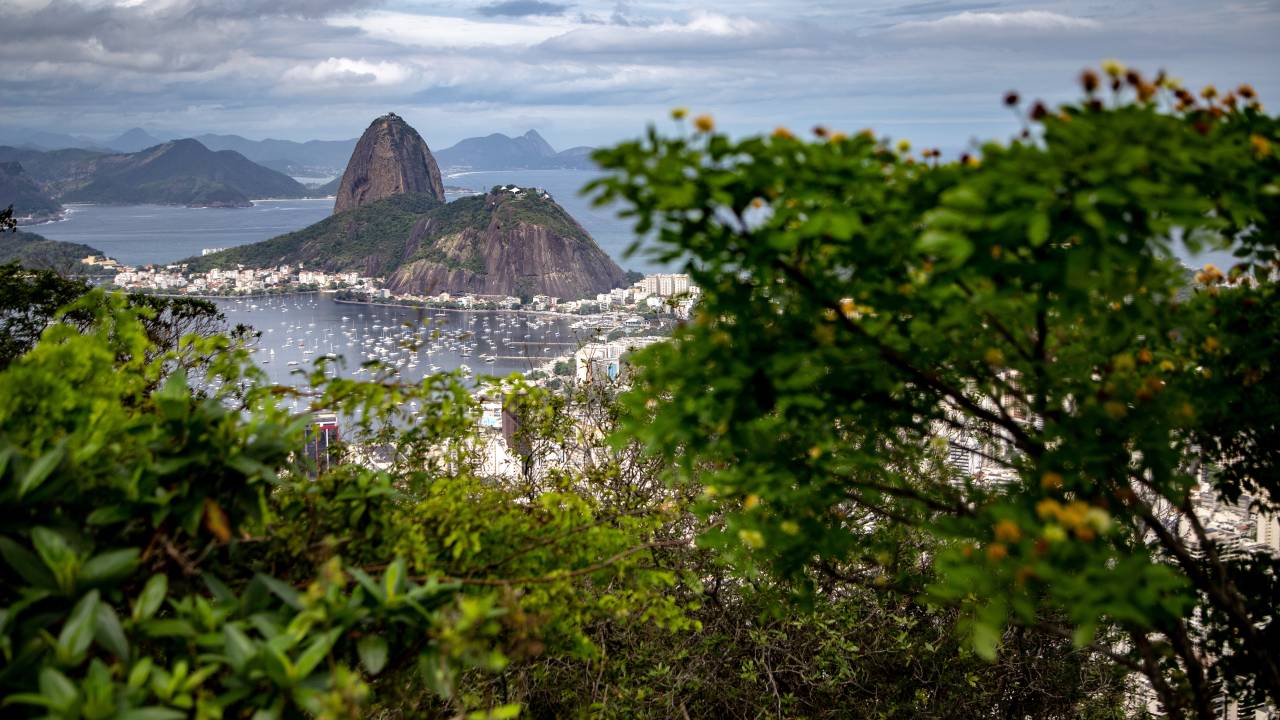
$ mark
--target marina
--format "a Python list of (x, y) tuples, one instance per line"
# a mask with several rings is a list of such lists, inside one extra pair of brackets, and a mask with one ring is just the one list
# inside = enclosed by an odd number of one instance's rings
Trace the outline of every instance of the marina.
[(460, 370), (469, 383), (482, 376), (502, 376), (542, 369), (549, 371), (557, 358), (571, 355), (580, 345), (602, 336), (600, 329), (573, 328), (574, 319), (488, 311), (444, 310), (335, 302), (329, 294), (311, 294), (225, 299), (216, 301), (231, 327), (244, 323), (261, 333), (252, 350), (254, 359), (273, 382), (286, 385), (302, 384), (302, 374), (313, 370), (317, 359), (330, 358), (325, 374), (367, 380), (379, 371), (366, 365), (375, 362), (395, 372), (405, 382), (417, 382), (430, 374)]

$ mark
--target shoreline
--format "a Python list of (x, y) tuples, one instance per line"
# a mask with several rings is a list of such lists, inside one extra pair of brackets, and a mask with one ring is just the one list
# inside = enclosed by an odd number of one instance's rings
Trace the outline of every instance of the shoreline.
[(473, 309), (451, 308), (423, 305), (412, 305), (400, 303), (386, 303), (352, 300), (346, 300), (334, 298), (334, 302), (342, 304), (363, 305), (429, 310), (448, 312), (484, 312), (535, 315), (569, 318), (579, 318), (584, 319), (598, 317), (603, 314), (589, 314), (567, 313), (552, 311), (519, 310), (515, 309)]

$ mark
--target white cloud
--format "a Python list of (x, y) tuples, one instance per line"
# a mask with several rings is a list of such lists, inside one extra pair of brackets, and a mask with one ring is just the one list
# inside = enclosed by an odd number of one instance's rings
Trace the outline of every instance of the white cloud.
[(559, 52), (576, 53), (667, 52), (673, 51), (696, 52), (717, 51), (732, 48), (746, 48), (778, 43), (784, 36), (779, 25), (744, 17), (738, 17), (703, 11), (694, 11), (685, 22), (669, 19), (649, 25), (585, 25), (544, 42), (542, 47)]
[(1026, 10), (1010, 12), (984, 12), (966, 11), (931, 20), (903, 22), (895, 26), (895, 30), (958, 31), (1022, 29), (1023, 30), (1075, 30), (1097, 28), (1102, 25), (1096, 20), (1040, 10)]
[(361, 59), (331, 57), (323, 61), (309, 65), (299, 65), (288, 69), (282, 76), (284, 83), (298, 83), (327, 86), (342, 85), (366, 85), (385, 86), (398, 85), (410, 79), (414, 72), (406, 65), (389, 61), (373, 62)]
[(439, 49), (496, 46), (531, 46), (572, 29), (574, 25), (558, 18), (523, 19), (519, 22), (485, 22), (456, 17), (380, 11), (353, 15), (334, 16), (327, 21), (333, 26), (358, 29), (371, 38), (407, 46)]

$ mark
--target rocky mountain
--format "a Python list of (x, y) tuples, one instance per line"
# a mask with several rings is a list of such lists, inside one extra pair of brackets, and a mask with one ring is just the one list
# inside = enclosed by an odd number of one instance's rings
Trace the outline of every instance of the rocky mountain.
[(409, 193), (423, 193), (439, 201), (444, 201), (444, 190), (440, 170), (426, 143), (418, 133), (401, 118), (392, 112), (374, 120), (358, 141), (344, 172), (336, 196), (334, 214), (340, 213), (393, 195)]
[(14, 216), (20, 224), (31, 224), (57, 219), (63, 212), (62, 205), (55, 200), (33, 179), (27, 174), (19, 161), (0, 162), (0, 210), (13, 205)]
[(306, 267), (328, 271), (352, 271), (385, 278), (393, 292), (404, 294), (468, 293), (525, 296), (546, 294), (568, 299), (588, 297), (626, 284), (626, 274), (570, 215), (544, 191), (507, 186), (444, 204), (428, 193), (396, 194), (341, 212), (305, 229), (257, 243), (185, 261), (195, 270), (243, 266), (254, 267), (304, 263)]
[(0, 233), (0, 264), (15, 262), (30, 269), (50, 269), (61, 272), (95, 272), (92, 268), (81, 265), (80, 261), (90, 255), (105, 255), (102, 251), (84, 244), (51, 240), (37, 234), (19, 231), (15, 233)]
[(440, 151), (435, 155), (439, 164), (448, 171), (473, 170), (542, 169), (587, 169), (594, 166), (589, 157), (592, 148), (576, 147), (559, 153), (534, 130), (530, 130), (523, 135), (513, 138), (503, 134), (495, 133), (487, 136), (464, 139), (452, 147)]
[(196, 206), (248, 206), (253, 198), (304, 197), (308, 190), (290, 177), (256, 164), (234, 151), (213, 152), (192, 138), (163, 143), (134, 153), (99, 153), (82, 150), (63, 150), (45, 153), (13, 148), (0, 148), (0, 161), (18, 161), (51, 196), (63, 202), (85, 202), (119, 204), (172, 204)]

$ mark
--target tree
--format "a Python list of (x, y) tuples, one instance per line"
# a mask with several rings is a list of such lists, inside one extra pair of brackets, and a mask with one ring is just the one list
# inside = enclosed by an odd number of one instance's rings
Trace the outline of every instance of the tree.
[[(506, 718), (518, 711), (522, 694), (473, 680), (542, 654), (570, 664), (593, 656), (587, 627), (624, 617), (675, 630), (691, 626), (667, 591), (671, 575), (646, 563), (643, 552), (677, 540), (654, 538), (669, 520), (661, 507), (602, 517), (599, 500), (563, 484), (526, 497), (484, 472), (485, 442), (476, 436), (477, 402), (455, 376), (441, 374), (414, 386), (385, 375), (370, 383), (326, 378), (322, 362), (302, 388), (271, 387), (240, 345), (223, 335), (188, 334), (169, 352), (158, 353), (144, 320), (153, 313), (124, 296), (94, 289), (57, 313), (34, 346), (0, 371), (0, 690), (8, 716), (70, 718), (362, 717), (378, 709), (407, 716), (454, 715), (472, 708)], [(282, 395), (303, 395), (313, 410), (340, 413), (346, 442), (333, 444), (327, 472), (300, 451), (311, 416), (292, 417), (278, 403)], [(509, 389), (536, 407), (548, 407), (539, 391), (512, 380)], [(409, 403), (422, 403), (423, 417), (411, 423)], [(187, 369), (180, 360), (186, 354), (207, 359)]]
[[(1207, 718), (1220, 691), (1249, 702), (1280, 702), (1280, 627), (1273, 608), (1280, 589), (1276, 554), (1231, 545), (1194, 510), (1204, 496), (1254, 507), (1267, 518), (1280, 510), (1280, 476), (1277, 472), (1280, 378), (1271, 359), (1280, 325), (1275, 278), (1280, 207), (1280, 126), (1245, 85), (1225, 95), (1207, 87), (1198, 98), (1162, 75), (1153, 81), (1113, 64), (1104, 75), (1083, 73), (1084, 101), (1054, 109), (1034, 103), (1022, 138), (950, 162), (864, 132), (851, 137), (819, 128), (810, 143), (781, 128), (770, 136), (731, 140), (703, 116), (690, 134), (648, 136), (595, 154), (612, 175), (593, 184), (598, 201), (623, 200), (641, 238), (652, 232), (665, 260), (682, 262), (704, 292), (694, 321), (641, 354), (628, 429), (677, 466), (675, 481), (702, 484), (707, 515), (724, 519), (703, 538), (744, 565), (763, 563), (807, 594), (824, 582), (910, 590), (923, 564), (936, 573), (923, 597), (960, 610), (973, 648), (987, 659), (1008, 651), (1009, 624), (1071, 638), (1076, 645), (1146, 677), (1168, 714)], [(1230, 250), (1241, 262), (1225, 273), (1209, 266), (1192, 281), (1171, 252), (1177, 243)], [(1113, 100), (1104, 104), (1098, 86), (1106, 81)], [(910, 542), (921, 531), (933, 542)]]
[[(35, 346), (45, 328), (57, 319), (85, 328), (96, 322), (97, 315), (84, 307), (60, 316), (58, 311), (88, 293), (91, 287), (83, 281), (65, 277), (52, 270), (24, 268), (15, 263), (0, 264), (0, 368)], [(243, 326), (227, 329), (225, 317), (211, 301), (194, 298), (168, 298), (134, 292), (128, 296), (129, 305), (143, 311), (137, 316), (148, 336), (152, 357), (178, 351), (182, 337), (192, 334), (208, 337), (229, 331), (232, 338), (240, 342), (252, 341), (250, 329)], [(173, 358), (189, 368), (205, 359), (183, 355)]]

